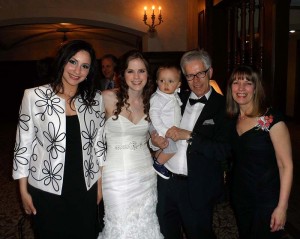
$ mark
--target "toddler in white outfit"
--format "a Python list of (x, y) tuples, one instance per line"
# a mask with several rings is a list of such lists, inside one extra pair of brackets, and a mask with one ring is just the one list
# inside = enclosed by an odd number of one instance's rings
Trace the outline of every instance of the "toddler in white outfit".
[[(179, 127), (180, 122), (181, 118), (181, 109), (180, 107), (182, 104), (178, 94), (181, 84), (181, 73), (180, 68), (174, 65), (170, 66), (162, 66), (158, 68), (156, 75), (157, 80), (156, 80), (158, 87), (156, 91), (152, 96), (150, 100), (150, 109), (149, 113), (152, 124), (154, 128), (160, 136), (165, 137), (167, 130), (173, 126)], [(168, 139), (169, 143), (168, 147), (164, 149), (157, 152), (155, 156), (153, 166), (156, 172), (162, 177), (166, 179), (170, 178), (170, 172), (163, 166), (177, 151), (176, 143), (172, 139)]]

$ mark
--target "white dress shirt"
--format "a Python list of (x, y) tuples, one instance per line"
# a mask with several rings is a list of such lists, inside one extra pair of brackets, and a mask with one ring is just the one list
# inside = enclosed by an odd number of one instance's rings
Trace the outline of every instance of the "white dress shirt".
[[(169, 160), (164, 164), (167, 169), (174, 173), (178, 174), (187, 175), (187, 160), (186, 153), (188, 145), (187, 141), (185, 140), (177, 140), (176, 145), (178, 150), (176, 154)], [(205, 105), (202, 103), (198, 103), (193, 105), (190, 105), (189, 101), (188, 101), (185, 108), (179, 128), (184, 129), (191, 131), (192, 131), (194, 127), (196, 122), (200, 115)], [(189, 98), (196, 99), (200, 99), (193, 93), (192, 91)], [(205, 94), (206, 98), (209, 99), (210, 94), (211, 96), (212, 89), (210, 88), (209, 92)]]

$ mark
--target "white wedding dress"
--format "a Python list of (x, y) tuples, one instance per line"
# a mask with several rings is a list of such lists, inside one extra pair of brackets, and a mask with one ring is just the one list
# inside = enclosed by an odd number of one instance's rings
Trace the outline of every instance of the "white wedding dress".
[(149, 122), (143, 118), (136, 125), (123, 116), (119, 115), (118, 120), (113, 120), (114, 116), (109, 118), (106, 122), (105, 130), (107, 145), (107, 154), (102, 174), (102, 179), (103, 197), (105, 209), (104, 221), (105, 225), (103, 231), (99, 234), (98, 239), (158, 239), (163, 238), (160, 230), (156, 213), (157, 195), (157, 177), (152, 165), (153, 161), (147, 145)]

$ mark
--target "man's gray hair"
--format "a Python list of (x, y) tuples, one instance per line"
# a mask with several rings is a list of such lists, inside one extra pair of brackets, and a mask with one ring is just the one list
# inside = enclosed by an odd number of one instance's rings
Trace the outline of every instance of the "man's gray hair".
[(185, 69), (184, 70), (186, 64), (191, 61), (198, 60), (202, 61), (207, 70), (210, 67), (212, 63), (210, 55), (204, 50), (192, 50), (185, 53), (184, 54), (181, 58), (180, 64), (182, 71), (184, 75), (186, 74)]

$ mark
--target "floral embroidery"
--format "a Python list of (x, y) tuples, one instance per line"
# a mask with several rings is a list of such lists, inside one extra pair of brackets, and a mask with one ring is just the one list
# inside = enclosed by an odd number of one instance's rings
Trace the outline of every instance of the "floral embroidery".
[(273, 121), (273, 116), (271, 115), (267, 116), (263, 116), (259, 117), (257, 126), (256, 127), (257, 130), (262, 129), (260, 130), (267, 131), (268, 133), (271, 124)]
[(53, 169), (51, 162), (52, 161), (44, 161), (44, 167), (42, 170), (42, 171), (46, 176), (41, 180), (44, 180), (44, 183), (47, 187), (51, 182), (52, 184), (52, 186), (55, 191), (59, 191), (59, 183), (60, 182), (57, 182), (62, 180), (62, 177), (60, 171), (62, 170), (63, 166), (63, 164), (61, 163), (57, 164)]
[(62, 114), (64, 113), (64, 109), (59, 105), (60, 101), (60, 100), (51, 89), (46, 89), (46, 91), (43, 91), (43, 89), (38, 88), (34, 90), (36, 94), (40, 99), (35, 102), (36, 106), (39, 107), (44, 108), (44, 112), (36, 114), (37, 115), (41, 115), (41, 120), (44, 121), (45, 119), (45, 114), (47, 114), (50, 116), (52, 116), (53, 112), (56, 112), (58, 114)]
[(99, 157), (103, 156), (103, 161), (105, 161), (106, 160), (107, 146), (106, 140), (104, 134), (102, 135), (102, 139), (97, 142), (98, 149), (96, 150), (95, 148), (95, 153), (97, 157)]
[[(13, 168), (14, 171), (17, 171), (19, 167), (18, 165), (28, 165), (29, 162), (25, 155), (27, 151), (27, 148), (22, 146), (19, 141), (21, 140), (19, 139), (20, 140), (16, 140), (14, 148)], [(18, 131), (22, 130), (27, 131), (29, 130), (28, 123), (30, 120), (30, 116), (25, 114), (23, 114), (21, 113), (22, 107), (21, 105), (19, 115)]]
[(58, 152), (62, 152), (61, 153), (65, 152), (65, 148), (60, 145), (60, 144), (65, 138), (65, 133), (59, 133), (59, 132), (55, 127), (52, 121), (48, 125), (48, 132), (44, 131), (43, 133), (44, 137), (51, 143), (47, 146), (47, 151), (50, 152), (51, 156), (53, 159), (57, 159), (59, 154)]
[(92, 159), (94, 158), (91, 155), (89, 160), (85, 160), (84, 163), (84, 167), (86, 171), (85, 172), (85, 177), (87, 177), (87, 183), (90, 188), (91, 180), (93, 180), (95, 177), (95, 175), (98, 171), (99, 173), (99, 167), (100, 167), (97, 163), (98, 168), (97, 171), (92, 170), (94, 169), (96, 165), (94, 163)]
[[(60, 160), (55, 160), (65, 153), (65, 146), (66, 134), (63, 129), (64, 124), (60, 120), (65, 117), (65, 110), (60, 98), (48, 87), (40, 87), (34, 89), (35, 96), (31, 98), (33, 93), (30, 91), (30, 97), (26, 96), (22, 102), (19, 113), (19, 121), (14, 152), (13, 171), (23, 171), (28, 170), (31, 178), (36, 181), (42, 181), (44, 185), (40, 187), (48, 191), (52, 191), (61, 192), (63, 177), (64, 161)], [(83, 147), (84, 171), (88, 189), (97, 179), (98, 173), (100, 170), (100, 162), (105, 155), (106, 145), (102, 132), (105, 122), (105, 113), (103, 110), (103, 102), (99, 100), (94, 100), (93, 104), (89, 106), (85, 104), (84, 100), (78, 97), (75, 102), (76, 107), (80, 116), (80, 128)], [(38, 162), (40, 148), (46, 148), (49, 158), (42, 162)], [(44, 124), (35, 125), (35, 119), (40, 119)], [(23, 105), (32, 104), (31, 108), (23, 107)], [(31, 140), (22, 140), (27, 139), (29, 135)]]
[(25, 147), (21, 147), (19, 143), (16, 142), (15, 144), (14, 151), (13, 166), (13, 170), (17, 171), (19, 165), (27, 165), (29, 163), (28, 159), (24, 156), (23, 155), (27, 152), (27, 148)]

